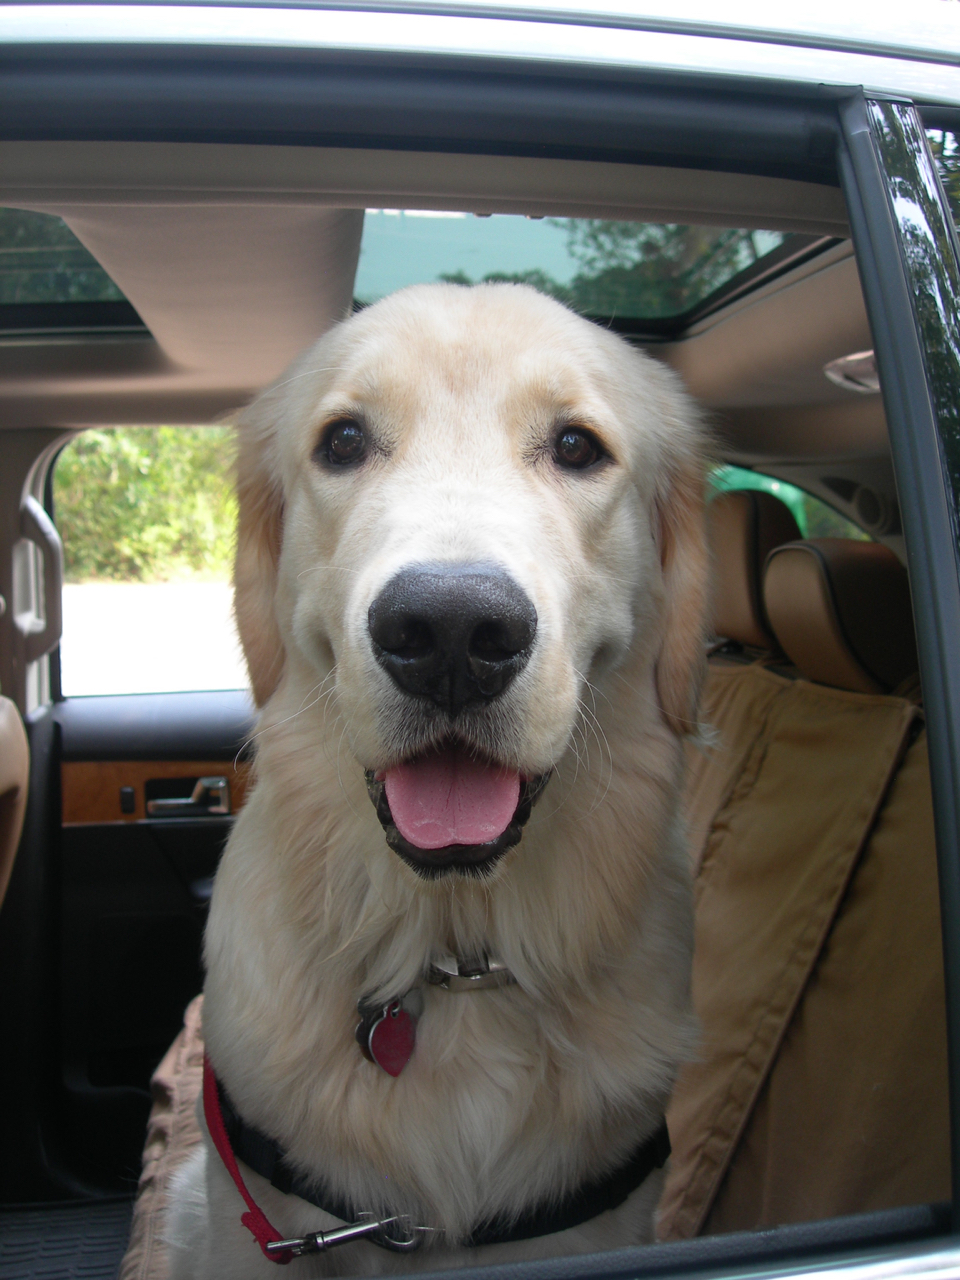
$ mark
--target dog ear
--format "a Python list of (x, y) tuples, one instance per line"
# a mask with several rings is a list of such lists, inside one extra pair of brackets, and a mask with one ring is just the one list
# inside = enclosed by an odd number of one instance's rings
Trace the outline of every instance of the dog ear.
[(255, 703), (261, 707), (277, 687), (285, 662), (285, 653), (276, 617), (275, 600), (283, 527), (283, 493), (280, 479), (270, 461), (270, 435), (250, 411), (240, 420), (237, 459), (238, 531), (234, 578), (235, 591), (234, 604), (237, 626), (250, 677)]
[(677, 733), (686, 734), (696, 731), (700, 690), (706, 669), (706, 632), (708, 619), (710, 564), (706, 533), (704, 467), (700, 460), (686, 459), (675, 468), (657, 502), (661, 562), (665, 589), (661, 644), (656, 667), (656, 683), (659, 701), (666, 721)]

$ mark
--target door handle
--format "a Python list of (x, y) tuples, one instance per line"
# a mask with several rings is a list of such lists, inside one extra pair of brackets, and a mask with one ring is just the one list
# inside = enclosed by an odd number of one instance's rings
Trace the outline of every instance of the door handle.
[(229, 781), (226, 777), (218, 775), (198, 778), (190, 797), (163, 798), (148, 800), (145, 806), (148, 816), (187, 817), (200, 813), (206, 815), (227, 815), (231, 813), (231, 798)]

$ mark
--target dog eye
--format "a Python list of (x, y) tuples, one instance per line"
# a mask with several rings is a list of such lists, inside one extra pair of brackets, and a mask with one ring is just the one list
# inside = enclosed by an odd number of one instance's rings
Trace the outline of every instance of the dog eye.
[(361, 460), (366, 450), (366, 437), (362, 426), (353, 419), (342, 419), (330, 423), (324, 432), (313, 456), (334, 466), (341, 466), (355, 463)]
[(595, 464), (606, 454), (592, 433), (582, 428), (569, 427), (562, 431), (554, 444), (554, 456), (559, 465), (568, 469), (583, 470)]

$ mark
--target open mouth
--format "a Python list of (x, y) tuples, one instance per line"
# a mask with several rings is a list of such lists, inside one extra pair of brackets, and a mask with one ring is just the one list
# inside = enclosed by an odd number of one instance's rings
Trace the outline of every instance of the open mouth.
[(479, 877), (488, 875), (505, 851), (519, 842), (533, 805), (549, 779), (549, 773), (525, 780), (518, 771), (476, 757), (458, 745), (449, 745), (381, 771), (367, 770), (365, 776), (369, 793), (383, 827), (387, 844), (419, 875), (430, 880), (452, 871)]

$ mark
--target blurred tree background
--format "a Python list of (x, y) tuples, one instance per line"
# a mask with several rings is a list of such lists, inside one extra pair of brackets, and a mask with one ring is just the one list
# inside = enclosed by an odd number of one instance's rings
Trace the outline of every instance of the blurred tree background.
[(231, 427), (163, 427), (155, 428), (110, 428), (82, 432), (63, 449), (56, 463), (53, 481), (54, 516), (64, 542), (66, 582), (101, 580), (150, 582), (188, 579), (227, 580), (231, 577), (237, 510), (233, 486), (234, 439)]
[[(660, 224), (629, 223), (596, 219), (551, 219), (552, 224), (566, 229), (568, 253), (581, 267), (568, 284), (561, 284), (541, 270), (512, 273), (496, 272), (484, 274), (482, 282), (525, 283), (585, 315), (600, 317), (620, 316), (653, 319), (680, 315), (787, 240), (786, 233)], [(440, 275), (445, 282), (465, 284), (475, 283), (464, 271)]]
[(59, 217), (11, 208), (0, 208), (0, 304), (123, 300), (123, 295), (103, 269)]

